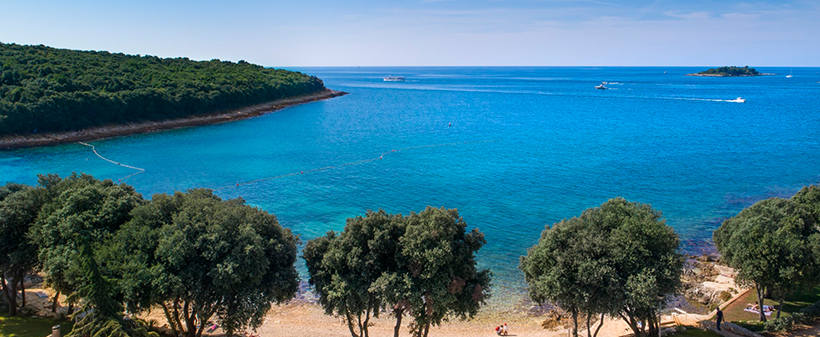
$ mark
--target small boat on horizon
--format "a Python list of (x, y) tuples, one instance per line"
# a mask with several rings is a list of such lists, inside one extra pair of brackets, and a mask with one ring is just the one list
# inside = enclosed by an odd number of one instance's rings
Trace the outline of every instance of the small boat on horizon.
[(745, 103), (746, 100), (741, 97), (737, 97), (736, 99), (732, 100), (728, 100), (728, 102)]
[(384, 81), (393, 82), (403, 82), (407, 79), (405, 77), (401, 76), (388, 76), (383, 79)]
[(790, 68), (790, 74), (785, 77), (788, 78), (792, 78), (793, 76), (792, 72), (792, 68)]
[(609, 89), (606, 86), (607, 82), (602, 82), (600, 85), (596, 86), (595, 87), (595, 88), (600, 90), (604, 90)]

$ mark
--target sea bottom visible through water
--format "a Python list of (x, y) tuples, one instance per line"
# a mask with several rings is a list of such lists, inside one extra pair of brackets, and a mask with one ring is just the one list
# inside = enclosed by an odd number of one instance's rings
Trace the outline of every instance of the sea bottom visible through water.
[[(298, 106), (248, 120), (88, 142), (90, 146), (75, 144), (0, 152), (0, 180), (36, 184), (36, 174), (82, 172), (131, 184), (145, 196), (203, 187), (215, 189), (223, 199), (242, 197), (250, 204), (270, 212), (305, 241), (344, 227), (345, 219), (378, 209), (405, 214), (421, 211), (427, 206), (456, 208), (470, 228), (480, 228), (488, 242), (478, 253), (479, 266), (493, 270), (493, 307), (501, 309), (526, 303), (526, 285), (518, 268), (519, 258), (536, 242), (545, 226), (575, 216), (616, 196), (652, 205), (680, 235), (686, 251), (710, 250), (712, 232), (724, 220), (757, 201), (774, 196), (789, 197), (803, 186), (820, 181), (820, 87), (817, 69), (793, 68), (794, 77), (776, 76), (733, 78), (686, 77), (701, 68), (435, 68), (307, 68), (299, 70), (322, 78), (328, 88), (350, 92), (345, 96)], [(385, 82), (387, 75), (404, 76), (405, 82)], [(783, 68), (757, 68), (764, 73), (785, 73)], [(308, 277), (302, 261), (298, 265), (303, 280)], [(609, 91), (593, 88), (605, 80)], [(741, 96), (746, 103), (731, 102)]]

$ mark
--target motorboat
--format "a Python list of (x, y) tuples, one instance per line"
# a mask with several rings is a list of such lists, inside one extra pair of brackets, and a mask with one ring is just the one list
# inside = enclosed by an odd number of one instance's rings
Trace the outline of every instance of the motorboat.
[(737, 97), (737, 98), (733, 100), (729, 100), (728, 102), (745, 103), (746, 100), (741, 97)]
[(383, 79), (384, 81), (393, 82), (403, 82), (407, 79), (405, 77), (401, 76), (388, 76)]
[(603, 82), (599, 85), (594, 87), (597, 89), (604, 90), (609, 89), (606, 86), (607, 82)]

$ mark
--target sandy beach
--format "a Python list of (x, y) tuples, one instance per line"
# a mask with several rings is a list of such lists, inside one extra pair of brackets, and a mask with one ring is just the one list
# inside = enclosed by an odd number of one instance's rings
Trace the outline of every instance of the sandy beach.
[(251, 118), (292, 106), (346, 95), (347, 92), (326, 89), (315, 93), (267, 102), (238, 109), (234, 109), (206, 115), (196, 116), (160, 121), (151, 121), (118, 125), (111, 125), (66, 132), (8, 136), (0, 138), (0, 149), (7, 149), (46, 146), (72, 142), (87, 141), (136, 134), (155, 132), (165, 130), (220, 123)]

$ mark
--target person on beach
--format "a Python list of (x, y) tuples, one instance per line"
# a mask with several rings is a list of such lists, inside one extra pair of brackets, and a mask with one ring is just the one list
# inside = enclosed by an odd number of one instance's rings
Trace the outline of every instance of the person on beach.
[(503, 335), (507, 336), (506, 335), (508, 334), (507, 323), (504, 323), (502, 327), (502, 331)]
[(721, 324), (724, 318), (723, 312), (721, 310), (719, 306), (717, 309), (716, 320), (717, 331), (721, 331)]
[(501, 327), (502, 326), (496, 326), (495, 330), (496, 334), (500, 336), (502, 334)]

